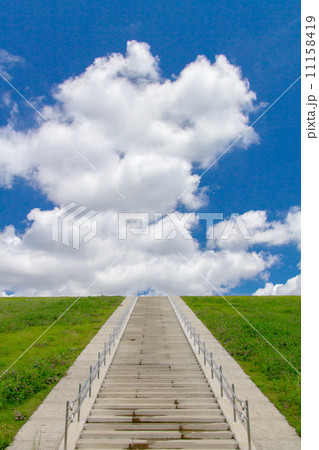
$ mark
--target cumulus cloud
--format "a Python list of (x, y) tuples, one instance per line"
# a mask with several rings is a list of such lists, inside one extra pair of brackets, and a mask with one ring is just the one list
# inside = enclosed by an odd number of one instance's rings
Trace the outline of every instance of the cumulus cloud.
[[(245, 133), (236, 146), (245, 147), (258, 140), (257, 134), (249, 126), (249, 113), (254, 110), (256, 95), (250, 90), (248, 81), (243, 79), (239, 68), (231, 64), (221, 54), (213, 63), (203, 56), (186, 66), (175, 79), (164, 79), (161, 75), (158, 58), (153, 56), (147, 44), (132, 41), (127, 44), (127, 55), (114, 54), (96, 59), (82, 74), (68, 79), (55, 88), (53, 105), (43, 106), (39, 112), (51, 122), (40, 120), (35, 128), (16, 130), (12, 122), (0, 129), (0, 181), (3, 187), (12, 187), (16, 176), (23, 177), (44, 193), (55, 206), (53, 211), (31, 210), (27, 218), (29, 225), (25, 232), (19, 235), (11, 224), (0, 232), (0, 289), (3, 294), (14, 291), (16, 295), (79, 295), (97, 278), (89, 293), (131, 293), (136, 289), (151, 292), (203, 293), (214, 292), (211, 284), (224, 293), (246, 280), (265, 276), (277, 259), (267, 252), (249, 250), (249, 244), (224, 245), (218, 241), (216, 248), (201, 249), (191, 233), (197, 221), (193, 213), (175, 215), (186, 224), (188, 239), (172, 227), (172, 218), (182, 202), (190, 211), (205, 205), (205, 191), (199, 187), (200, 177), (192, 172), (195, 165), (205, 168), (218, 157), (233, 140)], [(78, 250), (53, 241), (51, 237), (53, 215), (70, 201), (97, 210), (98, 234)], [(268, 223), (264, 212), (249, 211), (244, 219), (250, 222), (256, 241), (264, 243), (275, 242), (279, 245), (294, 239), (296, 211), (291, 211), (283, 223)], [(140, 234), (129, 234), (127, 239), (119, 239), (119, 212), (152, 212), (151, 224)], [(155, 212), (161, 212), (164, 216), (155, 218)], [(162, 239), (157, 238), (159, 230), (163, 232)], [(187, 188), (187, 193), (178, 199)], [(119, 262), (112, 265), (119, 256)]]
[[(90, 291), (91, 295), (103, 292), (128, 294), (136, 290), (149, 291), (153, 293), (165, 293), (169, 291), (186, 294), (215, 292), (213, 286), (221, 292), (226, 292), (243, 281), (257, 276), (272, 266), (277, 261), (273, 256), (262, 253), (241, 251), (231, 252), (227, 250), (215, 251), (200, 251), (197, 242), (193, 239), (184, 239), (179, 232), (173, 240), (168, 238), (175, 229), (167, 217), (149, 227), (148, 233), (130, 237), (129, 231), (127, 240), (119, 240), (117, 231), (118, 217), (114, 212), (99, 213), (99, 234), (82, 247), (80, 252), (51, 240), (52, 211), (41, 211), (35, 208), (27, 217), (34, 222), (23, 236), (18, 236), (13, 227), (9, 226), (0, 233), (0, 284), (3, 291), (13, 290), (16, 295), (75, 295), (80, 293), (91, 284), (94, 279), (101, 277)], [(163, 228), (163, 239), (155, 240), (153, 234), (155, 226)], [(109, 271), (103, 272), (112, 264), (115, 258), (125, 253), (121, 258)], [(190, 215), (189, 230), (192, 226), (192, 219)]]
[[(249, 89), (248, 81), (242, 79), (240, 69), (230, 64), (224, 56), (218, 56), (213, 64), (202, 56), (184, 68), (175, 80), (161, 78), (157, 58), (152, 55), (147, 44), (133, 41), (128, 43), (126, 56), (115, 54), (97, 59), (79, 76), (68, 79), (56, 88), (54, 93), (55, 105), (43, 107), (40, 111), (52, 124), (42, 123), (36, 128), (25, 131), (16, 131), (9, 125), (0, 129), (0, 145), (3, 150), (0, 159), (2, 185), (10, 185), (14, 176), (18, 175), (34, 181), (50, 200), (59, 205), (74, 201), (100, 209), (149, 209), (153, 205), (162, 210), (171, 210), (176, 207), (180, 194), (189, 188), (188, 192), (180, 200), (190, 208), (197, 208), (203, 204), (204, 198), (198, 189), (199, 177), (191, 173), (194, 162), (206, 168), (239, 134), (247, 131), (240, 144), (246, 146), (258, 139), (256, 133), (248, 127), (249, 113), (254, 107), (255, 94)], [(105, 182), (104, 177), (127, 198), (127, 203)], [(92, 166), (96, 167), (103, 177), (97, 173)]]
[(286, 284), (274, 284), (270, 282), (266, 284), (264, 288), (259, 288), (253, 295), (257, 296), (274, 295), (301, 295), (301, 276), (300, 274), (296, 276), (287, 280)]
[(207, 234), (209, 239), (208, 244), (209, 248), (219, 247), (218, 248), (235, 250), (244, 249), (255, 245), (280, 246), (292, 243), (296, 245), (300, 248), (301, 230), (301, 213), (299, 207), (293, 207), (282, 221), (269, 221), (267, 215), (267, 211), (249, 211), (241, 215), (235, 215), (228, 220), (221, 221), (209, 227)]

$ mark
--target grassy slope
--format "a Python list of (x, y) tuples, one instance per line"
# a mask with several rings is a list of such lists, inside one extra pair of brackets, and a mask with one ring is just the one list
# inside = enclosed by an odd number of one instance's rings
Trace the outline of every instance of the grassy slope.
[[(0, 380), (0, 449), (6, 448), (18, 430), (25, 422), (58, 381), (66, 372), (68, 368), (120, 303), (123, 297), (95, 297), (81, 298)], [(27, 347), (35, 341), (47, 328), (75, 299), (69, 297), (65, 298), (0, 298), (0, 374), (17, 359)]]
[[(234, 358), (262, 391), (275, 405), (300, 435), (300, 377), (221, 297), (182, 297), (188, 305)], [(300, 318), (301, 300), (299, 296), (282, 297), (226, 297), (281, 354), (300, 372)]]

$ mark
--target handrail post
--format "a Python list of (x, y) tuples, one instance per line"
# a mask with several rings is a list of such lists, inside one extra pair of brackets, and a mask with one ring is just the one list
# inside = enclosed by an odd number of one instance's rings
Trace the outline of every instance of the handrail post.
[(200, 356), (200, 345), (201, 343), (200, 338), (200, 334), (198, 334), (198, 352)]
[(234, 417), (234, 421), (235, 423), (237, 419), (236, 418), (236, 413), (235, 400), (236, 402), (235, 395), (235, 387), (233, 383), (232, 385), (232, 389), (233, 393), (232, 398), (233, 396), (233, 409)]
[(98, 380), (100, 377), (100, 352), (98, 352)]
[(214, 368), (213, 370), (214, 365), (213, 356), (212, 352), (210, 352), (211, 362), (211, 375), (213, 380), (214, 376)]
[(89, 397), (91, 397), (91, 393), (92, 377), (92, 366), (90, 366), (90, 371), (89, 386)]
[(206, 346), (205, 341), (203, 345), (204, 347), (204, 365), (206, 365)]
[(221, 397), (223, 397), (223, 383), (222, 370), (222, 366), (220, 366), (220, 379), (221, 393)]
[(111, 333), (109, 336), (109, 356), (111, 353)]
[(246, 410), (247, 424), (248, 444), (248, 449), (251, 450), (251, 437), (250, 422), (249, 409), (248, 400), (245, 401), (246, 406)]
[(106, 341), (104, 344), (104, 367), (106, 364)]
[(80, 414), (81, 398), (80, 394), (81, 390), (81, 384), (79, 384), (79, 392), (78, 407), (78, 423), (80, 420)]
[(68, 419), (69, 405), (69, 401), (66, 401), (66, 408), (65, 425), (64, 442), (64, 450), (67, 450), (67, 446), (68, 424)]

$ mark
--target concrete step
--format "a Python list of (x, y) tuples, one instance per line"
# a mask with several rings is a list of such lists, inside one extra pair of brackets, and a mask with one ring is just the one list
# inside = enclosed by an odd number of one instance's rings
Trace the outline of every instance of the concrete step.
[[(105, 423), (88, 423), (84, 425), (84, 430), (100, 433), (106, 430), (178, 430), (182, 429), (179, 423), (113, 423), (109, 424)], [(226, 423), (211, 423), (207, 424), (199, 423), (189, 423), (183, 424), (183, 430), (194, 431), (229, 431), (229, 425)]]
[(97, 415), (90, 415), (87, 420), (88, 423), (124, 423), (129, 422), (142, 423), (146, 422), (151, 423), (151, 422), (176, 423), (184, 424), (185, 423), (216, 423), (227, 422), (222, 414), (214, 416), (211, 415), (207, 416), (200, 416), (194, 417), (191, 415), (179, 415), (153, 416), (141, 416), (134, 418), (131, 416), (107, 416), (103, 414)]
[(154, 385), (146, 383), (119, 384), (103, 384), (101, 388), (101, 392), (107, 391), (114, 392), (120, 391), (121, 392), (131, 392), (132, 390), (143, 391), (158, 392), (160, 396), (166, 393), (170, 393), (174, 390), (180, 393), (187, 393), (192, 392), (205, 393), (206, 395), (210, 395), (211, 389), (208, 384), (200, 385), (193, 385), (185, 386), (173, 384), (171, 383), (162, 385), (158, 384), (154, 384)]
[(90, 431), (84, 430), (81, 434), (81, 439), (110, 439), (127, 437), (134, 439), (150, 439), (154, 440), (169, 439), (233, 439), (233, 433), (229, 431), (190, 431), (182, 429), (182, 431), (166, 430), (133, 430), (131, 429), (127, 430), (121, 429), (123, 430), (113, 430), (95, 431), (97, 430)]
[(177, 366), (166, 365), (166, 366), (161, 365), (157, 365), (152, 364), (140, 366), (141, 365), (131, 365), (127, 367), (123, 365), (115, 365), (115, 364), (110, 367), (109, 372), (115, 371), (118, 372), (123, 372), (129, 374), (141, 371), (145, 373), (149, 372), (154, 373), (152, 372), (158, 371), (161, 373), (173, 372), (177, 374), (181, 372), (184, 373), (194, 374), (198, 373), (202, 373), (200, 366), (196, 364), (192, 364), (191, 368), (190, 365), (186, 365), (177, 367)]
[(176, 387), (192, 388), (201, 387), (209, 387), (208, 383), (204, 380), (188, 381), (174, 381), (169, 379), (163, 380), (155, 380), (151, 378), (145, 379), (126, 380), (106, 379), (102, 385), (104, 387), (112, 387), (116, 386), (123, 387), (130, 387), (143, 385), (143, 387), (147, 386), (154, 387), (167, 387), (171, 386)]
[[(127, 359), (127, 360), (140, 357), (151, 358), (163, 358), (167, 359), (168, 357), (174, 359), (178, 360), (182, 360), (183, 357), (191, 358), (194, 356), (192, 351), (191, 350), (186, 352), (181, 352), (175, 351), (177, 352), (170, 351), (165, 349), (161, 352), (154, 351), (150, 352), (145, 352), (141, 350), (137, 352), (133, 351), (134, 350), (128, 351), (120, 351), (116, 352), (116, 357), (119, 358)], [(195, 363), (197, 361), (191, 361)]]
[(161, 384), (168, 383), (184, 384), (193, 385), (202, 385), (209, 386), (205, 378), (200, 376), (196, 377), (186, 377), (176, 376), (168, 374), (166, 376), (160, 375), (161, 376), (151, 375), (140, 375), (136, 375), (124, 378), (120, 375), (116, 376), (108, 376), (104, 381), (105, 384), (113, 384), (117, 383), (122, 385), (134, 383), (154, 383), (152, 384), (161, 383)]
[(151, 346), (147, 346), (149, 347), (144, 346), (140, 348), (136, 348), (136, 343), (130, 345), (122, 343), (124, 344), (116, 351), (117, 355), (121, 355), (127, 357), (138, 355), (152, 356), (157, 355), (165, 356), (166, 355), (170, 355), (178, 357), (185, 356), (185, 355), (190, 356), (194, 354), (190, 348), (185, 347), (185, 344), (180, 345), (178, 349), (176, 347), (166, 348), (163, 346), (159, 347), (158, 344)]
[(95, 432), (85, 431), (81, 433), (81, 439), (111, 439), (125, 437), (131, 438), (146, 439), (152, 439), (156, 440), (163, 439), (181, 439), (181, 434), (179, 431), (169, 430), (128, 430), (112, 431), (108, 431), (100, 432), (101, 433)]
[(139, 371), (134, 373), (128, 374), (122, 373), (124, 372), (109, 371), (106, 380), (116, 380), (125, 382), (126, 381), (140, 379), (150, 379), (156, 381), (161, 380), (165, 381), (166, 380), (172, 380), (177, 382), (186, 381), (191, 381), (195, 380), (199, 381), (201, 380), (206, 382), (206, 379), (202, 373), (198, 373), (198, 371), (194, 372), (189, 372), (182, 374), (175, 373), (170, 371), (162, 373), (156, 373), (156, 371), (152, 372), (146, 372)]
[(170, 383), (161, 384), (159, 383), (142, 383), (127, 383), (123, 384), (117, 383), (112, 384), (110, 383), (104, 383), (101, 389), (103, 390), (116, 391), (123, 390), (124, 392), (128, 392), (134, 390), (139, 391), (143, 390), (143, 391), (147, 390), (158, 391), (159, 393), (167, 391), (171, 391), (173, 389), (177, 391), (188, 392), (206, 392), (208, 396), (210, 392), (211, 392), (209, 386), (205, 384), (201, 385), (186, 385), (188, 384), (181, 385)]
[(119, 439), (106, 440), (103, 442), (98, 442), (94, 439), (79, 439), (76, 446), (76, 449), (88, 450), (97, 449), (110, 449), (114, 450), (121, 449), (131, 449), (133, 448), (138, 449), (147, 448), (147, 440), (142, 440), (124, 439), (123, 438)]
[[(155, 369), (170, 371), (176, 371), (185, 372), (185, 361), (179, 364), (175, 361), (171, 360), (162, 360), (154, 361), (156, 360), (151, 361), (147, 360), (127, 361), (121, 359), (119, 360), (114, 360), (117, 366), (117, 368), (122, 366), (124, 371), (125, 367), (129, 374), (134, 367), (136, 367), (136, 371), (140, 368), (144, 369), (149, 369), (150, 366), (153, 366), (150, 372), (154, 372)], [(199, 366), (195, 364), (187, 364), (187, 370), (191, 369), (196, 370), (200, 370)]]
[(187, 351), (176, 351), (164, 349), (162, 351), (150, 350), (146, 352), (140, 349), (139, 351), (129, 350), (122, 350), (116, 352), (116, 357), (121, 357), (127, 359), (131, 359), (139, 357), (158, 358), (166, 358), (170, 357), (171, 358), (180, 359), (180, 360), (184, 357), (190, 358), (193, 356), (193, 352), (191, 350)]
[[(100, 398), (153, 398), (154, 396), (159, 394), (159, 390), (147, 391), (139, 391), (125, 392), (117, 391), (111, 392), (110, 390), (106, 390), (99, 393), (97, 397)], [(178, 401), (188, 399), (205, 399), (209, 397), (209, 393), (191, 392), (187, 391), (187, 393), (174, 390), (170, 392), (161, 393), (161, 397), (164, 398), (176, 399)]]
[(114, 439), (110, 440), (106, 439), (80, 439), (77, 444), (76, 448), (87, 449), (87, 450), (98, 449), (141, 449), (189, 449), (193, 450), (197, 449), (206, 450), (210, 450), (239, 449), (238, 445), (234, 439), (218, 439), (214, 440), (210, 439), (202, 440), (184, 440), (180, 439), (172, 440), (163, 440), (149, 443), (147, 440), (133, 439)]
[(213, 416), (221, 414), (221, 410), (217, 404), (215, 408), (195, 410), (189, 411), (185, 409), (172, 409), (174, 408), (163, 409), (153, 408), (155, 409), (145, 408), (111, 409), (95, 404), (93, 409), (91, 411), (92, 415), (98, 414), (99, 415), (103, 414), (110, 415), (131, 415), (132, 417), (134, 411), (136, 416), (144, 415), (142, 416), (150, 415), (154, 416), (155, 415), (159, 416), (166, 415), (183, 415), (188, 414), (194, 417), (201, 416), (202, 415)]
[(137, 377), (142, 378), (152, 377), (161, 378), (169, 378), (173, 377), (184, 380), (189, 379), (193, 380), (197, 378), (204, 379), (205, 377), (203, 373), (197, 369), (195, 370), (184, 369), (183, 371), (179, 371), (172, 368), (168, 370), (145, 370), (142, 366), (138, 366), (136, 370), (132, 367), (130, 367), (130, 371), (124, 370), (110, 369), (107, 375), (107, 379), (118, 378), (124, 379)]
[(163, 407), (160, 405), (172, 405), (180, 407), (184, 406), (187, 407), (200, 407), (217, 403), (217, 399), (213, 397), (201, 399), (200, 400), (195, 398), (181, 399), (179, 400), (172, 398), (152, 397), (152, 399), (146, 398), (147, 399), (139, 398), (113, 399), (103, 398), (95, 400), (104, 404), (111, 404), (116, 406), (123, 405), (137, 405), (144, 404), (149, 405), (154, 404), (159, 407)]
[(184, 440), (180, 440), (160, 441), (150, 444), (148, 448), (153, 449), (189, 449), (193, 450), (202, 449), (218, 450), (231, 449), (238, 449), (239, 447), (234, 439), (215, 439), (217, 440), (210, 439), (190, 440), (186, 439)]
[[(188, 352), (193, 352), (193, 350), (189, 348), (185, 347), (186, 341), (177, 342), (173, 344), (169, 342), (162, 342), (160, 346), (158, 341), (154, 344), (150, 344), (145, 340), (137, 339), (133, 341), (123, 340), (121, 342), (121, 349), (129, 349), (135, 351), (140, 351), (144, 353), (151, 351), (164, 351), (169, 350), (167, 351)], [(138, 345), (143, 348), (137, 348), (135, 344), (139, 344)], [(120, 351), (120, 349), (117, 350)]]
[[(179, 364), (175, 361), (166, 359), (157, 360), (149, 360), (141, 359), (133, 361), (126, 360), (122, 360), (113, 361), (117, 364), (117, 368), (122, 366), (127, 368), (128, 373), (133, 374), (137, 372), (140, 367), (145, 374), (146, 372), (155, 373), (156, 369), (158, 369), (163, 373), (169, 373), (174, 372), (178, 373), (178, 369), (180, 372), (181, 377), (185, 372), (190, 374), (191, 369), (196, 377), (196, 371), (200, 370), (200, 368), (194, 365), (190, 364), (185, 371), (184, 363), (185, 365), (185, 360)], [(151, 363), (154, 369), (150, 370), (148, 368)], [(136, 367), (136, 370), (133, 370), (133, 367)], [(146, 368), (149, 370), (144, 370), (142, 369)]]
[[(130, 387), (134, 385), (138, 387), (138, 386), (142, 386), (148, 384), (149, 379), (143, 379), (140, 381), (135, 380), (131, 380), (126, 383), (109, 383), (108, 381), (103, 383), (103, 388), (107, 386), (108, 389), (113, 389), (117, 386), (119, 391), (125, 388), (126, 385)], [(184, 382), (179, 382), (180, 386), (176, 386), (176, 389), (191, 389), (196, 387), (201, 389), (210, 390), (208, 383), (200, 384), (201, 383), (195, 384), (189, 383), (185, 380)], [(153, 384), (150, 389), (159, 384), (163, 384), (162, 389), (166, 387), (170, 389), (173, 383), (178, 384), (178, 383), (171, 379), (166, 380), (151, 380), (151, 383), (155, 383)], [(187, 384), (187, 388), (182, 386), (182, 383)]]
[(182, 410), (184, 409), (191, 410), (214, 409), (218, 408), (218, 403), (209, 403), (201, 405), (199, 404), (190, 405), (188, 404), (176, 404), (172, 401), (171, 403), (156, 404), (156, 401), (149, 404), (145, 403), (146, 402), (140, 403), (135, 401), (130, 404), (122, 402), (120, 404), (116, 404), (111, 402), (105, 402), (104, 399), (98, 399), (93, 406), (93, 409), (101, 409), (101, 408), (117, 410), (122, 409), (129, 409), (133, 410), (142, 409), (155, 409), (160, 411), (163, 409), (178, 409)]
[[(175, 401), (175, 400), (179, 402), (184, 401), (189, 405), (191, 401), (192, 402), (200, 405), (213, 402), (216, 402), (216, 399), (210, 391), (206, 390), (202, 393), (197, 389), (193, 389), (189, 388), (184, 391), (184, 388), (174, 387), (170, 388), (166, 388), (164, 393), (164, 388), (154, 388), (148, 387), (144, 389), (140, 386), (136, 386), (126, 390), (122, 389), (124, 394), (133, 394), (138, 396), (135, 398), (140, 398), (140, 394), (146, 394), (147, 402), (150, 402), (149, 394), (153, 393), (152, 396), (155, 400), (153, 401), (156, 402), (156, 399), (161, 400), (158, 404), (161, 404), (161, 401), (170, 403)], [(119, 388), (111, 390), (112, 389), (108, 388), (103, 388), (103, 392), (99, 392), (102, 394), (111, 394), (110, 395), (119, 393), (122, 390)], [(123, 401), (127, 402), (127, 401), (131, 402), (133, 400), (129, 397), (124, 397)], [(197, 393), (199, 396), (196, 403)], [(105, 400), (113, 400), (105, 398)]]

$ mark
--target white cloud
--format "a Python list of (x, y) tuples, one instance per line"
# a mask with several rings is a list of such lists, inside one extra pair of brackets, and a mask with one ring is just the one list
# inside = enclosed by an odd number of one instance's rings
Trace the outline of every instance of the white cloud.
[(300, 230), (301, 224), (301, 213), (299, 208), (295, 207), (290, 210), (282, 221), (268, 221), (267, 215), (266, 211), (249, 211), (237, 217), (235, 216), (233, 221), (226, 220), (219, 222), (208, 228), (208, 247), (211, 248), (217, 247), (223, 249), (230, 249), (234, 250), (245, 249), (255, 245), (280, 246), (291, 243), (296, 244), (300, 249), (300, 242), (301, 234)]
[(264, 288), (259, 288), (253, 295), (257, 296), (274, 295), (301, 295), (301, 274), (289, 279), (285, 284), (274, 284), (270, 282), (266, 284)]
[[(127, 55), (113, 54), (108, 57), (98, 58), (81, 75), (67, 80), (54, 90), (55, 105), (42, 108), (41, 113), (50, 120), (56, 131), (46, 123), (27, 131), (16, 131), (9, 125), (0, 129), (2, 184), (10, 185), (15, 174), (34, 180), (54, 203), (59, 205), (74, 201), (102, 210), (113, 209), (148, 209), (153, 205), (160, 210), (171, 210), (176, 207), (180, 194), (190, 187), (189, 191), (181, 198), (181, 202), (191, 208), (199, 207), (205, 201), (198, 190), (199, 178), (192, 174), (192, 164), (197, 163), (206, 168), (240, 133), (247, 132), (242, 140), (244, 146), (258, 139), (256, 133), (248, 127), (249, 113), (253, 108), (255, 95), (249, 88), (247, 80), (243, 80), (239, 69), (231, 65), (224, 56), (218, 56), (213, 64), (204, 57), (199, 57), (185, 68), (175, 80), (161, 79), (158, 66), (159, 60), (153, 56), (147, 43), (128, 42)], [(128, 199), (124, 203), (117, 193), (58, 134), (62, 135), (110, 181)]]
[[(53, 211), (31, 210), (28, 216), (30, 227), (20, 236), (11, 225), (0, 233), (0, 292), (14, 291), (16, 295), (76, 295), (81, 293), (100, 275), (100, 279), (89, 293), (131, 293), (136, 289), (157, 293), (171, 290), (180, 293), (210, 293), (214, 289), (200, 276), (199, 272), (221, 291), (225, 293), (245, 280), (265, 276), (276, 261), (269, 253), (249, 251), (247, 245), (230, 246), (218, 244), (217, 249), (201, 250), (195, 239), (184, 239), (178, 234), (176, 239), (166, 239), (172, 231), (168, 212), (176, 211), (181, 193), (190, 188), (180, 201), (189, 209), (197, 209), (205, 203), (205, 191), (199, 188), (200, 177), (191, 173), (195, 163), (204, 168), (214, 161), (239, 134), (246, 132), (240, 144), (243, 148), (258, 140), (258, 135), (248, 126), (249, 114), (254, 108), (255, 95), (237, 67), (230, 64), (224, 56), (218, 56), (213, 64), (202, 56), (184, 68), (176, 80), (163, 79), (160, 74), (158, 58), (153, 56), (147, 43), (128, 42), (127, 55), (115, 54), (97, 59), (80, 76), (69, 78), (55, 89), (53, 106), (44, 106), (40, 112), (49, 119), (54, 128), (40, 121), (38, 127), (22, 131), (15, 130), (12, 122), (0, 129), (0, 182), (9, 188), (17, 175), (29, 180), (57, 206)], [(51, 241), (52, 214), (71, 201), (98, 210), (98, 235), (78, 251)], [(120, 241), (117, 234), (118, 215), (120, 211), (165, 212), (163, 220), (151, 225), (149, 233), (163, 225), (164, 240), (154, 239), (151, 234), (136, 236)], [(282, 223), (269, 225), (263, 212), (250, 211), (245, 218), (251, 221), (258, 242), (275, 242), (279, 245), (293, 239), (297, 229), (294, 210)], [(125, 201), (65, 140), (69, 142), (125, 196)], [(124, 251), (124, 257), (108, 271), (102, 273)], [(190, 233), (197, 220), (191, 215), (187, 226)], [(181, 253), (196, 269), (192, 268), (177, 252)]]
[[(277, 259), (268, 254), (244, 251), (232, 252), (227, 250), (215, 251), (201, 251), (195, 239), (183, 239), (179, 233), (174, 240), (167, 239), (173, 229), (167, 216), (163, 218), (163, 240), (155, 240), (152, 236), (155, 224), (150, 226), (149, 234), (130, 237), (126, 240), (119, 240), (117, 236), (117, 213), (113, 212), (100, 213), (98, 220), (98, 235), (82, 247), (80, 251), (62, 245), (51, 240), (52, 211), (41, 211), (35, 208), (27, 217), (34, 222), (23, 236), (18, 236), (12, 226), (6, 228), (0, 235), (0, 285), (3, 291), (13, 290), (16, 295), (76, 295), (84, 291), (120, 254), (126, 253), (110, 271), (106, 271), (90, 292), (97, 294), (102, 292), (127, 294), (139, 289), (155, 293), (171, 291), (188, 294), (193, 293), (203, 294), (214, 291), (213, 287), (205, 281), (204, 277), (223, 293), (245, 280), (256, 277), (272, 266)], [(190, 215), (187, 223), (190, 230), (194, 222), (194, 216)], [(181, 253), (191, 265), (181, 256), (177, 252)]]
[(25, 62), (23, 58), (17, 55), (12, 54), (4, 49), (0, 49), (0, 71), (7, 79), (11, 79), (11, 78), (7, 71), (11, 69), (15, 64), (21, 63)]

